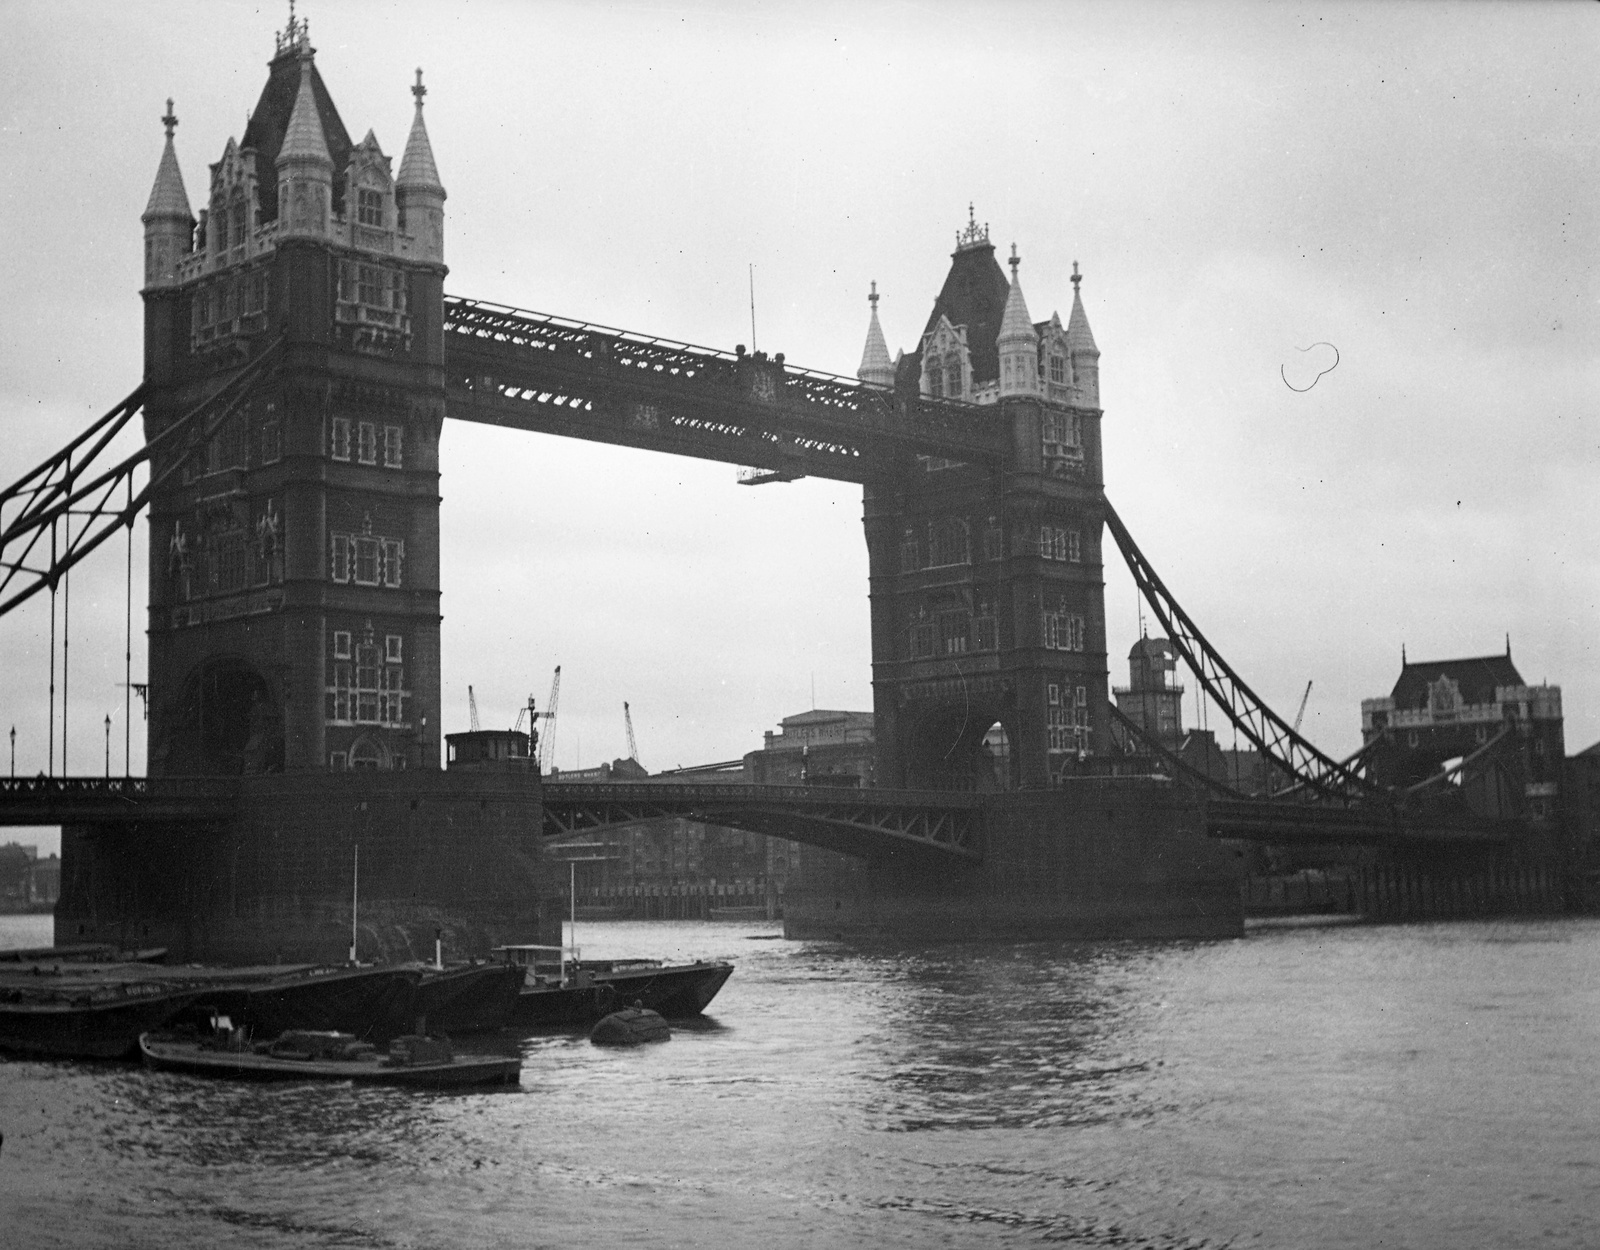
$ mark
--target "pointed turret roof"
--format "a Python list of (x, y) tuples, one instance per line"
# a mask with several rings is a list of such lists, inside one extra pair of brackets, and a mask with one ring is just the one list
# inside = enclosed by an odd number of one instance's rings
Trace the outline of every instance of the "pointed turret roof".
[(1003, 344), (1013, 340), (1022, 340), (1032, 344), (1037, 343), (1037, 334), (1029, 316), (1021, 286), (1018, 269), (1020, 262), (1013, 243), (1011, 260), (1012, 276), (997, 338), (997, 343)]
[(885, 338), (879, 321), (877, 307), (878, 297), (875, 280), (871, 285), (869, 300), (871, 307), (869, 326), (863, 355), (857, 376), (863, 381), (886, 386), (894, 384), (895, 367), (889, 356)]
[(416, 82), (411, 90), (415, 98), (415, 110), (413, 123), (403, 155), (400, 172), (396, 182), (396, 187), (444, 192), (435, 163), (423, 116), (423, 100), (426, 90), (422, 83), (422, 71), (419, 67), (416, 71)]
[(941, 317), (947, 317), (953, 326), (967, 326), (967, 342), (972, 376), (975, 381), (994, 380), (999, 376), (997, 342), (1001, 319), (1011, 289), (995, 257), (993, 246), (986, 239), (975, 244), (960, 247), (953, 255), (951, 268), (924, 329), (924, 337), (936, 328)]
[[(333, 207), (336, 213), (343, 212), (343, 172), (353, 145), (312, 58), (301, 60), (299, 41), (281, 40), (279, 52), (270, 63), (269, 78), (258, 100), (241, 141), (241, 148), (256, 151), (258, 172), (262, 170), (258, 191), (263, 222), (277, 217), (277, 180), (272, 175), (299, 97), (302, 79), (308, 79), (326, 149), (335, 170)], [(308, 43), (305, 50), (314, 54)]]
[(1073, 354), (1088, 353), (1099, 355), (1082, 303), (1079, 288), (1082, 276), (1075, 260), (1073, 268), (1072, 282), (1074, 287), (1074, 299), (1067, 327), (1067, 335), (1069, 347)]
[(166, 141), (148, 203), (141, 219), (145, 222), (165, 218), (192, 219), (192, 214), (175, 151), (174, 134), (177, 120), (173, 112), (173, 101), (169, 98), (167, 102), (167, 114), (161, 119), (166, 127)]
[(313, 160), (332, 169), (333, 163), (319, 113), (308, 69), (312, 63), (308, 45), (302, 56), (303, 67), (294, 106), (287, 125), (276, 163), (280, 164), (289, 159)]

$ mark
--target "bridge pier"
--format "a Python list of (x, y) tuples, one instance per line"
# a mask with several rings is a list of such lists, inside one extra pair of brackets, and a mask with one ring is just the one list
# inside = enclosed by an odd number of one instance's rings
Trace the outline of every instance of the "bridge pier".
[(344, 963), (351, 941), (353, 878), (360, 864), (355, 900), (358, 958), (363, 961), (432, 958), (435, 928), (442, 928), (445, 950), (451, 957), (486, 956), (493, 946), (509, 942), (558, 941), (565, 875), (548, 871), (540, 846), (539, 789), (536, 775), (414, 771), (287, 774), (242, 778), (238, 812), (225, 820), (63, 826), (62, 895), (55, 914), (56, 943), (105, 942), (127, 949), (165, 946), (172, 961), (235, 964), (281, 962)]
[(817, 854), (805, 856), (784, 897), (785, 936), (812, 939), (926, 941), (1233, 937), (1243, 933), (1240, 862), (1234, 851), (1206, 836), (1201, 805), (1178, 787), (1144, 778), (1079, 778), (1057, 789), (985, 795), (984, 853), (981, 863), (939, 862), (912, 849), (884, 851), (866, 859)]

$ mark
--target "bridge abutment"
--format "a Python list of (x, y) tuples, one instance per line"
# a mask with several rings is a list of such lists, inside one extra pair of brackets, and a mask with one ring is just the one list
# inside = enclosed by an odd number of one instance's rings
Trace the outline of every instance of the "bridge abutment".
[(1200, 803), (1175, 786), (1142, 778), (1081, 778), (1056, 789), (992, 795), (987, 799), (982, 863), (939, 862), (913, 848), (863, 860), (831, 855), (806, 855), (784, 899), (785, 934), (791, 938), (911, 941), (1233, 937), (1243, 933), (1239, 859), (1231, 849), (1206, 836)]
[(486, 956), (493, 946), (510, 942), (559, 941), (565, 880), (547, 870), (540, 845), (539, 781), (535, 775), (413, 771), (262, 776), (243, 779), (238, 814), (225, 822), (64, 826), (62, 892), (54, 920), (57, 943), (106, 942), (126, 949), (165, 946), (172, 961), (235, 964), (281, 962), (343, 963), (349, 955), (354, 894), (358, 958), (364, 961), (432, 958), (436, 927), (450, 957)]

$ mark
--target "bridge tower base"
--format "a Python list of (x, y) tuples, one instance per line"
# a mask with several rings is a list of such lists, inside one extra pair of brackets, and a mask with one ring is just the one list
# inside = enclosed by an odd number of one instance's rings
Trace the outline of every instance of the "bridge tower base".
[(806, 855), (784, 898), (785, 935), (791, 938), (910, 941), (1233, 937), (1243, 934), (1240, 861), (1233, 850), (1206, 836), (1201, 806), (1170, 784), (1139, 778), (1080, 778), (1057, 789), (994, 794), (986, 811), (985, 854), (980, 864), (936, 863), (909, 850), (866, 860), (819, 854)]
[(349, 954), (354, 900), (359, 961), (432, 959), (437, 928), (448, 958), (483, 957), (497, 944), (559, 941), (565, 880), (546, 869), (540, 846), (539, 782), (535, 775), (411, 771), (272, 775), (244, 778), (239, 814), (225, 822), (63, 827), (62, 894), (55, 913), (56, 943), (110, 943), (124, 949), (167, 947), (169, 960), (233, 965), (284, 962), (344, 963)]

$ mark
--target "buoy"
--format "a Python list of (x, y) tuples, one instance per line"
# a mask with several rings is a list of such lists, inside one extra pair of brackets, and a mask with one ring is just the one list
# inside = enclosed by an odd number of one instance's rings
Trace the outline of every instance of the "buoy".
[(671, 1034), (669, 1026), (663, 1017), (654, 1011), (636, 1005), (607, 1015), (596, 1024), (590, 1034), (590, 1041), (595, 1045), (630, 1046), (669, 1040)]

